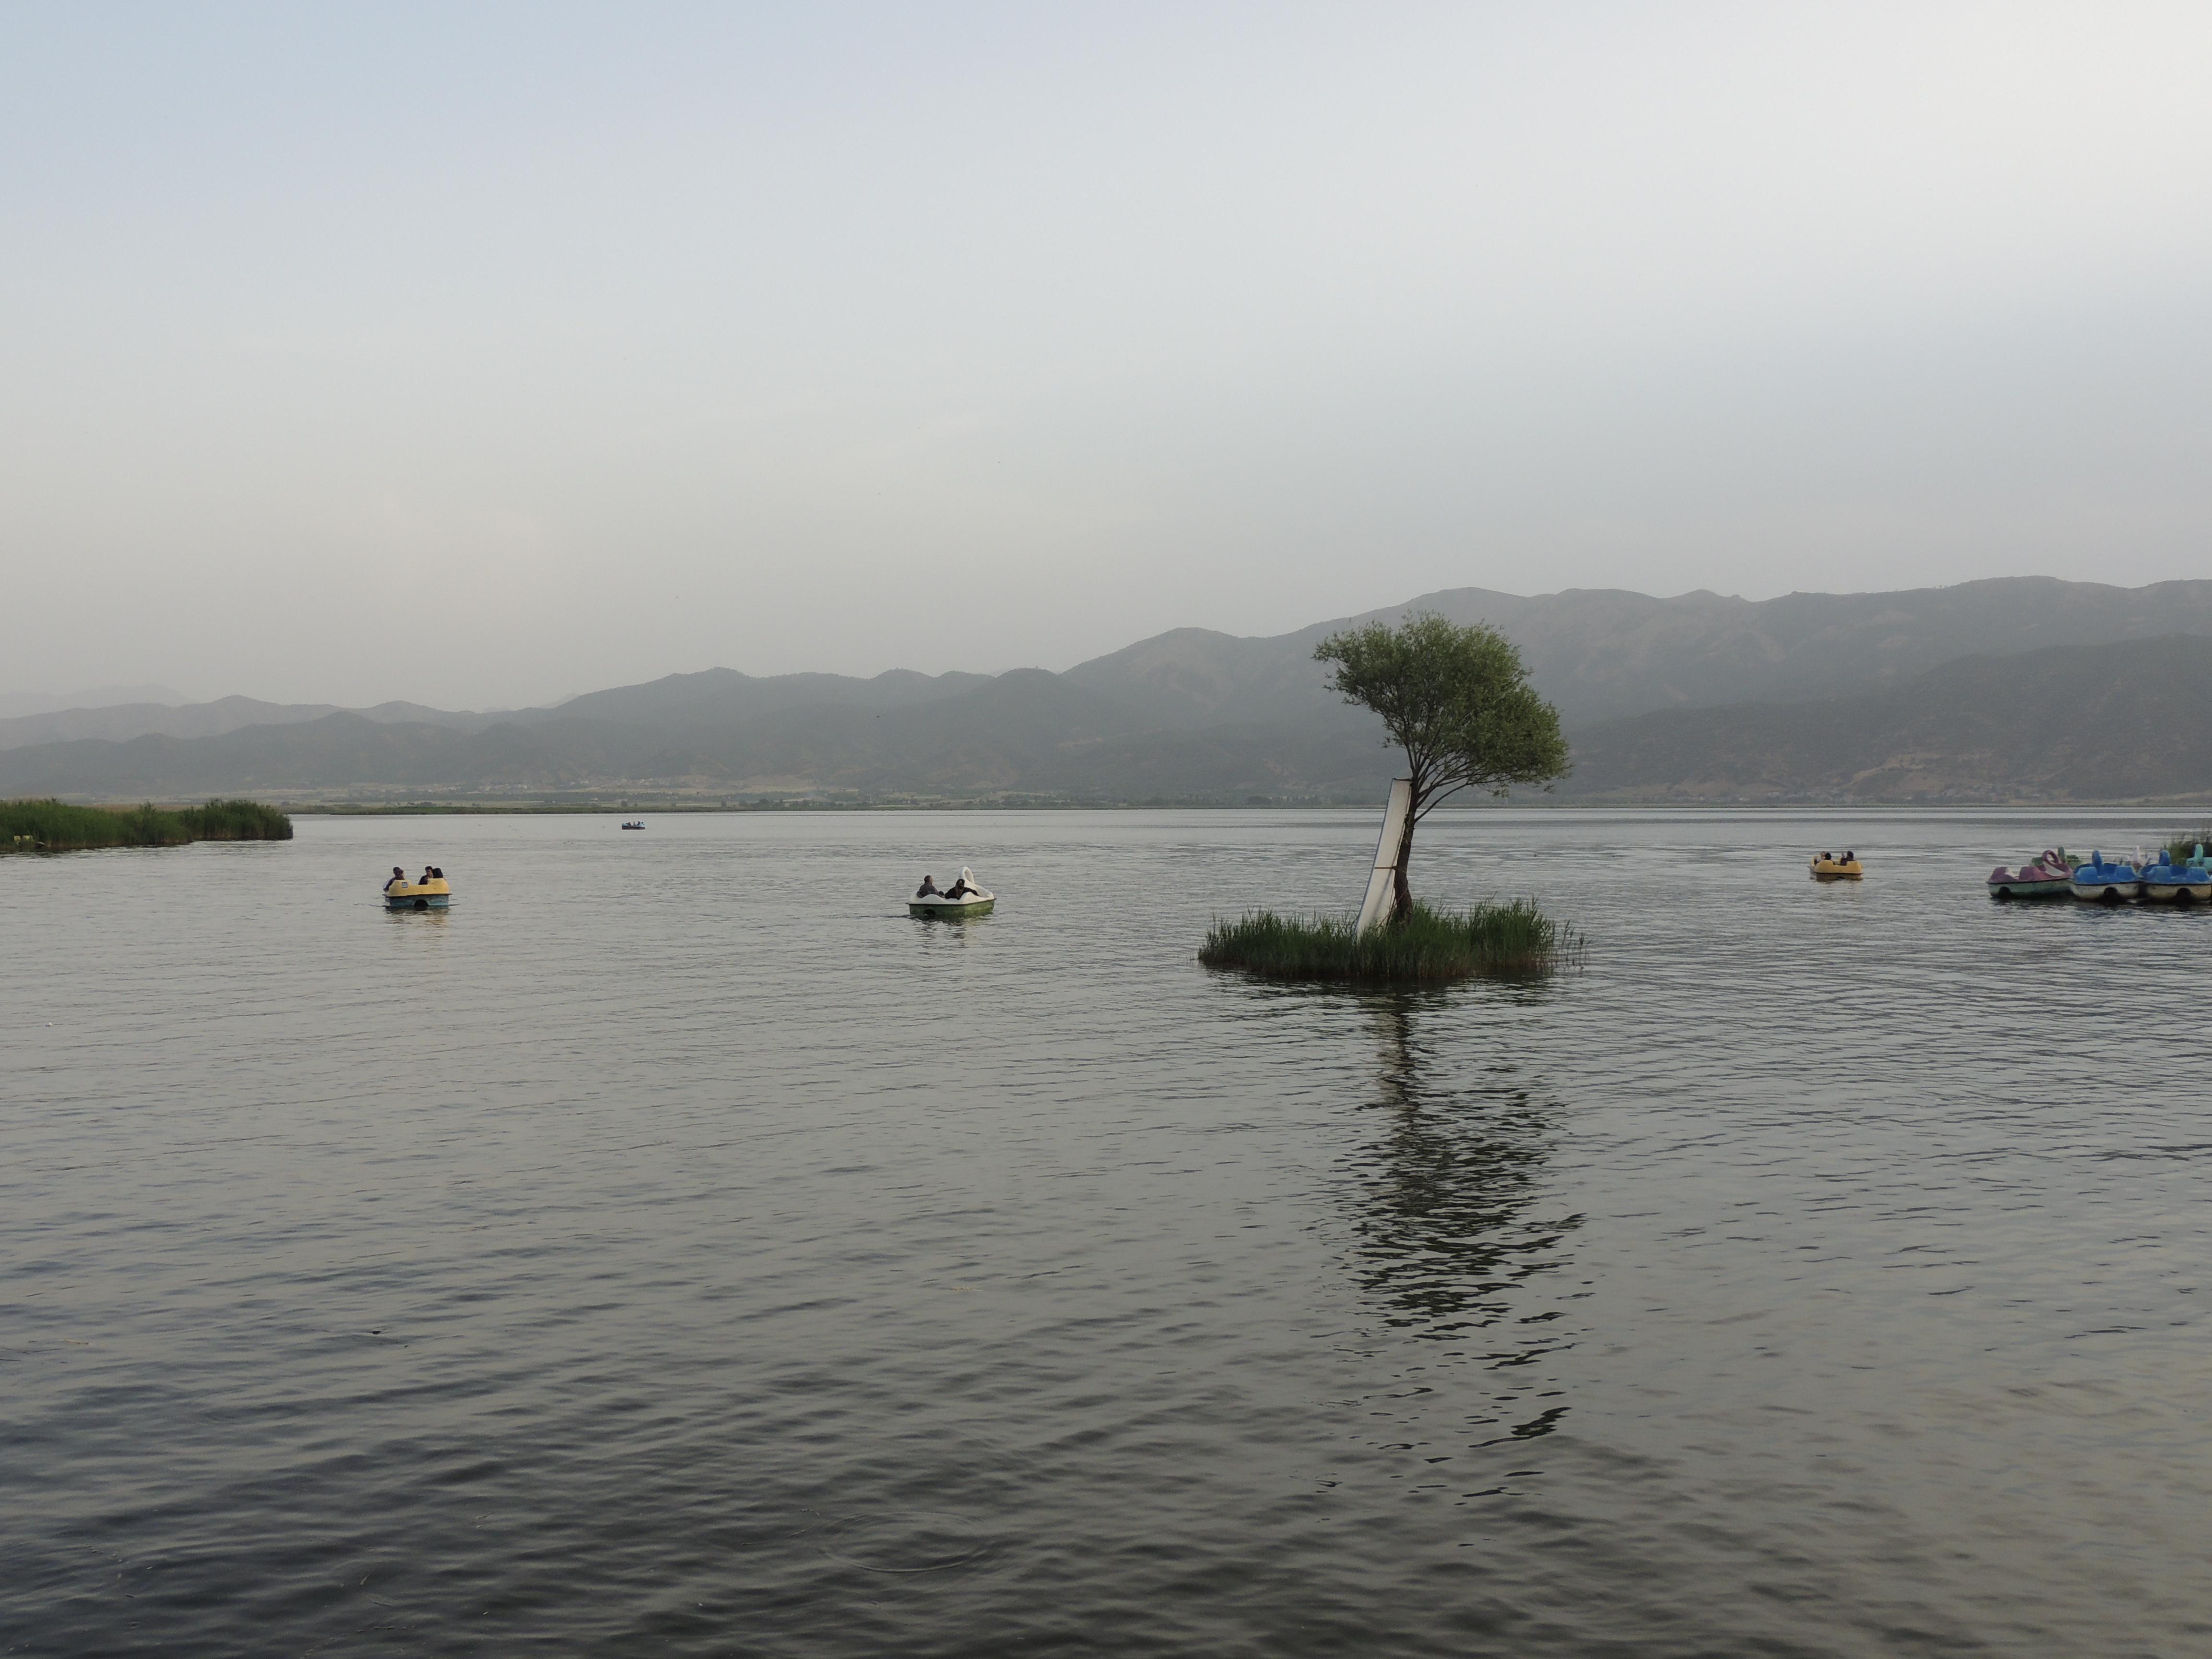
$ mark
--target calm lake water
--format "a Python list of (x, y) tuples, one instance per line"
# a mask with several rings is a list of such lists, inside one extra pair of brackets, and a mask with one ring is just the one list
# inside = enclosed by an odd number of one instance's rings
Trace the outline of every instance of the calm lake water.
[[(1372, 995), (1255, 983), (1194, 962), (1208, 916), (1263, 903), (1348, 908), (1364, 887), (1374, 814), (1258, 812), (662, 817), (627, 835), (610, 818), (303, 820), (295, 843), (0, 860), (0, 1650), (21, 1654), (1319, 1655), (2193, 1655), (2212, 1650), (2212, 1338), (2203, 1311), (2212, 1147), (2212, 915), (1990, 904), (1981, 878), (2052, 841), (2131, 848), (2162, 821), (1949, 815), (1470, 813), (1424, 829), (1414, 884), (1435, 899), (1534, 894), (1587, 936), (1586, 966), (1547, 983)], [(909, 921), (904, 893), (967, 862), (1001, 898), (969, 925)], [(386, 915), (376, 890), (389, 866), (435, 861), (459, 895), (450, 915)], [(1815, 886), (1805, 855), (1848, 842), (1868, 863), (1863, 886)]]

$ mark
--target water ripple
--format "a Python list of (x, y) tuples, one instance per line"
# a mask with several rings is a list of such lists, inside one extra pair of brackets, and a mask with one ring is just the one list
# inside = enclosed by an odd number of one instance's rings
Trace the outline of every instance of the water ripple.
[[(0, 921), (40, 947), (0, 954), (0, 1648), (29, 1653), (1304, 1654), (2173, 1654), (2203, 1647), (2212, 1587), (2201, 1542), (2212, 1463), (2198, 1421), (2208, 1025), (2142, 1012), (2194, 1006), (2212, 917), (1989, 905), (1979, 874), (2055, 836), (2129, 844), (2158, 826), (1962, 815), (1468, 813), (1425, 828), (1416, 883), (1441, 898), (1534, 893), (1588, 937), (1583, 969), (1549, 982), (1377, 995), (1251, 982), (1191, 960), (1209, 915), (1359, 890), (1372, 832), (1366, 814), (850, 814), (669, 819), (624, 837), (609, 818), (308, 821), (295, 843), (0, 860)], [(916, 924), (896, 902), (921, 867), (971, 863), (1003, 896), (986, 924)], [(463, 901), (448, 916), (387, 916), (373, 903), (378, 870), (420, 859), (452, 869)], [(1844, 839), (1869, 858), (1863, 888), (1807, 883), (1803, 849)]]

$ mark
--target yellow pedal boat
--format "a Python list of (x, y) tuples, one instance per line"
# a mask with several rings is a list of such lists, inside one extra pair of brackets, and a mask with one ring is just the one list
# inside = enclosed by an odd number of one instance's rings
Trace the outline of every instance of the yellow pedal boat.
[(444, 910), (450, 907), (451, 891), (446, 878), (437, 878), (424, 884), (393, 883), (384, 890), (387, 908), (393, 910)]
[(1848, 852), (1840, 857), (1825, 852), (1813, 857), (1810, 862), (1811, 876), (1817, 880), (1860, 880), (1863, 877), (1863, 867), (1854, 853)]

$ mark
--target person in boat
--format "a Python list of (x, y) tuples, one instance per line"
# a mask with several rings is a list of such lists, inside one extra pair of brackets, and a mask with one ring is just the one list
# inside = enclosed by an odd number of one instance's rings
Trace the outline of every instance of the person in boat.
[(978, 891), (963, 877), (956, 880), (951, 888), (946, 890), (945, 896), (949, 899), (957, 900)]
[(933, 875), (926, 874), (923, 881), (915, 896), (918, 899), (939, 895), (939, 890), (934, 883)]
[(433, 866), (426, 866), (417, 884), (427, 885), (435, 878), (435, 872)]
[(399, 866), (394, 866), (391, 877), (384, 885), (384, 890), (388, 893), (394, 885), (408, 885), (404, 868)]

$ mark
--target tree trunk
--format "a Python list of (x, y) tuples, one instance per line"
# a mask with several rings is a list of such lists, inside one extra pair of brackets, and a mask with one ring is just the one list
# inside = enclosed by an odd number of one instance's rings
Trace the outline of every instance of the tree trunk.
[(1417, 801), (1409, 805), (1394, 874), (1394, 896), (1390, 920), (1394, 926), (1409, 920), (1413, 902), (1407, 872), (1416, 821), (1414, 808), (1419, 805)]

